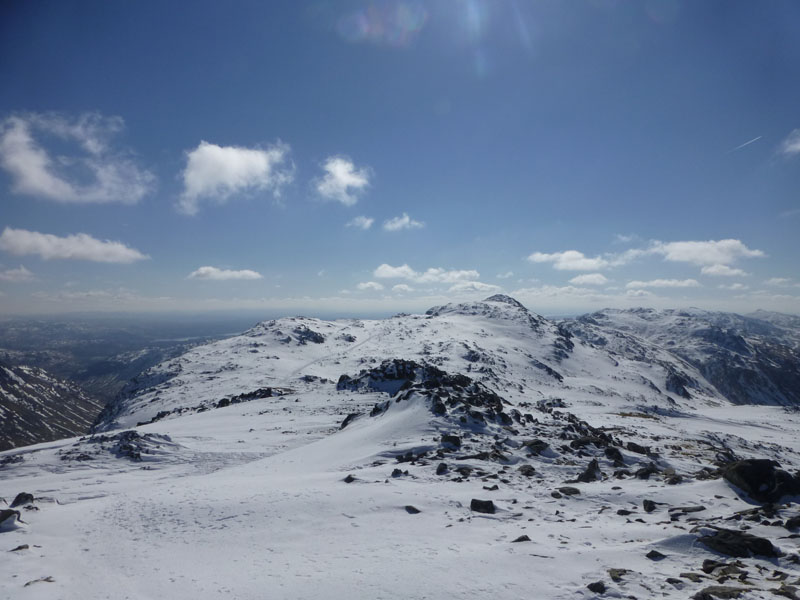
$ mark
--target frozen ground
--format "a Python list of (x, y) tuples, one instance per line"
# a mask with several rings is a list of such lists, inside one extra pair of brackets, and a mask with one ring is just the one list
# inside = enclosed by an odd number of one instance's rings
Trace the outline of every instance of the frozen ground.
[[(668, 367), (631, 361), (571, 338), (553, 324), (504, 301), (491, 301), (380, 321), (321, 322), (307, 318), (267, 322), (238, 337), (201, 347), (157, 368), (135, 384), (95, 437), (64, 440), (0, 454), (0, 494), (10, 503), (18, 492), (30, 492), (37, 500), (19, 508), (24, 523), (8, 524), (0, 534), (0, 596), (18, 599), (283, 598), (689, 598), (712, 585), (738, 589), (742, 599), (789, 597), (800, 575), (796, 532), (786, 528), (799, 506), (786, 496), (767, 518), (760, 506), (718, 476), (719, 465), (736, 458), (771, 458), (793, 473), (800, 467), (800, 412), (782, 407), (732, 405), (687, 364), (677, 361), (670, 366), (694, 381), (687, 398), (667, 392)], [(726, 557), (698, 541), (718, 526), (769, 539), (782, 556)], [(493, 501), (494, 514), (471, 510), (472, 499)], [(602, 580), (604, 593), (586, 586)], [(707, 559), (728, 563), (711, 569)], [(646, 512), (644, 499), (658, 503)]]

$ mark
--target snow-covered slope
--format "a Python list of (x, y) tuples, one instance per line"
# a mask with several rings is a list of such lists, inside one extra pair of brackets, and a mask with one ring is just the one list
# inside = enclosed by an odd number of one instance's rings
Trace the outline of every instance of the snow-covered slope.
[(89, 396), (74, 384), (57, 378), (40, 368), (25, 366), (12, 366), (0, 362), (0, 450), (68, 437), (87, 432), (101, 410), (101, 404)]
[(758, 318), (694, 309), (672, 310), (634, 309), (627, 310), (607, 309), (563, 323), (565, 327), (580, 337), (600, 345), (608, 345), (623, 356), (638, 357), (638, 349), (630, 353), (628, 346), (635, 346), (639, 340), (647, 340), (660, 349), (693, 365), (726, 399), (738, 404), (757, 404), (800, 405), (800, 326), (796, 317), (774, 313), (755, 313)]
[[(769, 463), (741, 463), (739, 458), (773, 459), (793, 473), (800, 465), (800, 413), (777, 406), (736, 406), (727, 401), (693, 366), (642, 338), (635, 341), (650, 363), (583, 340), (500, 295), (481, 302), (436, 307), (424, 315), (402, 315), (382, 321), (325, 321), (297, 318), (265, 322), (237, 337), (197, 348), (142, 375), (106, 413), (96, 435), (0, 454), (0, 494), (10, 499), (23, 490), (39, 498), (21, 511), (22, 525), (10, 514), (0, 539), (10, 551), (0, 583), (0, 594), (21, 598), (454, 598), (689, 598), (713, 586), (744, 589), (741, 598), (770, 598), (796, 584), (799, 558), (791, 530), (798, 520), (799, 480)], [(761, 478), (746, 495), (751, 470)], [(734, 560), (718, 550), (748, 555)]]

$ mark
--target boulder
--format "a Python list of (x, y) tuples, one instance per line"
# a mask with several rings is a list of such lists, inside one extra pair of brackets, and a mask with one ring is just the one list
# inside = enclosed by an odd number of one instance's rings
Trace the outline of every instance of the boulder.
[(748, 558), (754, 555), (774, 558), (781, 555), (769, 540), (745, 532), (720, 528), (709, 535), (699, 537), (699, 541), (709, 548), (727, 556), (742, 558)]
[(493, 501), (489, 500), (471, 499), (470, 509), (475, 512), (489, 514), (494, 514), (496, 509)]
[(780, 469), (780, 464), (775, 461), (764, 459), (748, 459), (731, 462), (722, 468), (722, 476), (728, 483), (738, 488), (755, 501), (761, 503), (772, 503), (779, 502), (784, 496), (800, 495), (800, 478)]

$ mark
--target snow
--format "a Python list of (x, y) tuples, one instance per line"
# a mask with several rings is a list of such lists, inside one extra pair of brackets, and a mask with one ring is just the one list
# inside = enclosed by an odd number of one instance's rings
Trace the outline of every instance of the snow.
[[(114, 437), (113, 427), (129, 429), (167, 410), (176, 412), (136, 429), (143, 449), (141, 462), (112, 454), (110, 442), (74, 438), (0, 454), (0, 458), (20, 454), (24, 461), (0, 467), (0, 495), (8, 498), (23, 490), (35, 494), (37, 511), (23, 511), (24, 527), (0, 534), (5, 551), (26, 543), (30, 549), (6, 553), (0, 583), (1, 597), (48, 599), (251, 598), (594, 598), (585, 585), (602, 579), (608, 587), (607, 597), (687, 598), (707, 584), (684, 580), (680, 589), (665, 581), (687, 571), (698, 572), (704, 558), (723, 558), (699, 544), (693, 527), (753, 507), (722, 480), (691, 477), (724, 446), (742, 456), (775, 457), (791, 472), (800, 465), (800, 413), (776, 406), (733, 406), (705, 383), (689, 400), (664, 392), (665, 367), (634, 362), (579, 341), (559, 359), (563, 337), (556, 325), (500, 300), (379, 321), (285, 319), (261, 324), (239, 336), (197, 348), (150, 371), (128, 394), (101, 434)], [(378, 367), (387, 358), (424, 361), (452, 374), (464, 373), (510, 402), (506, 409), (532, 414), (537, 422), (506, 427), (491, 421), (462, 423), (454, 414), (435, 415), (424, 395), (413, 391), (402, 401), (376, 390), (337, 391), (338, 376)], [(605, 480), (573, 484), (581, 494), (556, 498), (551, 493), (582, 472), (590, 456), (560, 450), (569, 414), (621, 440), (654, 446), (658, 459), (622, 450), (631, 471), (654, 461), (687, 477), (681, 485), (666, 485), (661, 477), (615, 479), (610, 461), (598, 454)], [(783, 559), (747, 559), (754, 588), (744, 598), (775, 598), (757, 567), (798, 574), (789, 560), (798, 551), (794, 539), (774, 541), (790, 554)], [(460, 434), (465, 448), (444, 454), (448, 475), (435, 475), (441, 434)], [(194, 409), (267, 386), (283, 393), (201, 411)], [(530, 457), (522, 444), (533, 436), (546, 440), (554, 450)], [(469, 458), (470, 449), (500, 448), (508, 461)], [(300, 343), (294, 329), (304, 326), (323, 335), (324, 343)], [(479, 514), (469, 509), (471, 498), (493, 500), (496, 514)], [(671, 521), (668, 508), (699, 504), (706, 509)], [(775, 528), (752, 523), (751, 533), (776, 538)], [(607, 574), (611, 567), (632, 571), (615, 584)], [(666, 503), (650, 514), (641, 509), (644, 498)], [(517, 471), (519, 464), (532, 464), (537, 474), (527, 479)], [(396, 460), (408, 452), (430, 454), (411, 463)], [(651, 548), (668, 555), (662, 562), (644, 558)], [(69, 452), (90, 454), (92, 460), (61, 459)], [(675, 361), (673, 366), (703, 380), (689, 365)], [(564, 378), (562, 382), (533, 363), (545, 364)], [(365, 413), (341, 429), (345, 415)], [(371, 407), (386, 402), (381, 414), (369, 417)], [(470, 477), (458, 477), (457, 467), (473, 468)], [(477, 361), (464, 359), (470, 349), (482, 357)], [(532, 541), (512, 543), (524, 533)], [(52, 576), (53, 582), (24, 583)]]

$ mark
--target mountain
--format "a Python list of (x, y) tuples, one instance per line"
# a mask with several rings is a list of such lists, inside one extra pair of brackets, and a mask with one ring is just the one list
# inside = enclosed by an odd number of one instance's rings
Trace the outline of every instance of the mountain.
[(646, 353), (642, 354), (637, 345), (642, 339), (695, 367), (722, 396), (735, 404), (772, 404), (792, 406), (800, 406), (800, 319), (786, 315), (760, 312), (751, 317), (696, 309), (676, 310), (632, 309), (628, 310), (607, 309), (563, 323), (565, 327), (575, 335), (596, 345), (607, 347), (628, 358), (647, 361), (651, 359)]
[(389, 319), (329, 321), (300, 317), (264, 321), (238, 336), (196, 347), (141, 374), (106, 408), (92, 435), (0, 453), (0, 489), (9, 500), (22, 491), (33, 495), (7, 511), (0, 538), (10, 552), (0, 590), (8, 597), (34, 592), (57, 597), (105, 598), (123, 591), (128, 598), (353, 598), (636, 598), (791, 597), (797, 584), (798, 551), (793, 537), (800, 523), (800, 412), (791, 406), (734, 404), (690, 362), (648, 338), (591, 324), (549, 321), (504, 295), (482, 301), (438, 306), (421, 315), (398, 315)]
[(102, 405), (82, 391), (77, 385), (57, 378), (40, 368), (24, 366), (11, 366), (0, 362), (0, 451), (8, 449), (87, 433), (102, 409)]

